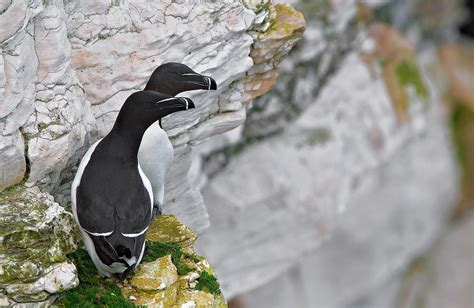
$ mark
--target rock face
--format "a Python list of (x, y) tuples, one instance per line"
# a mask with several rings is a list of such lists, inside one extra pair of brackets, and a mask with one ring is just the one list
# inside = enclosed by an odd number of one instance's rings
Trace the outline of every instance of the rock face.
[[(188, 174), (193, 156), (191, 145), (200, 144), (213, 136), (236, 128), (245, 121), (247, 108), (252, 98), (267, 92), (275, 81), (279, 65), (301, 36), (305, 24), (303, 16), (290, 7), (282, 5), (274, 6), (268, 1), (191, 1), (115, 1), (104, 3), (93, 1), (34, 1), (12, 0), (0, 5), (0, 160), (0, 190), (34, 190), (40, 198), (50, 198), (51, 194), (64, 208), (69, 209), (69, 188), (80, 158), (89, 145), (106, 134), (111, 127), (122, 104), (128, 95), (142, 88), (153, 70), (162, 63), (173, 61), (185, 63), (200, 73), (211, 75), (217, 80), (219, 91), (190, 94), (199, 106), (194, 110), (166, 118), (163, 123), (175, 149), (175, 161), (167, 180), (164, 212), (176, 214), (182, 222), (198, 231), (203, 231), (210, 223), (199, 188), (190, 185)], [(0, 287), (0, 294), (8, 294), (8, 300), (35, 301), (45, 300), (56, 287), (47, 278), (31, 291), (25, 290), (26, 297)], [(70, 274), (60, 274), (73, 270), (64, 264), (59, 269), (52, 268), (47, 271), (59, 277), (56, 284), (71, 286), (74, 280)], [(32, 198), (31, 206), (38, 209), (39, 217), (49, 211), (37, 198)], [(23, 205), (18, 199), (8, 199), (9, 210), (22, 209)], [(31, 283), (19, 271), (10, 276), (19, 283)], [(47, 270), (34, 267), (36, 279)], [(19, 223), (29, 223), (28, 219), (18, 218)], [(67, 251), (57, 251), (62, 258)], [(37, 224), (48, 223), (39, 219)]]
[[(447, 115), (441, 104), (441, 94), (426, 71), (437, 59), (432, 51), (415, 56), (414, 48), (393, 28), (379, 24), (367, 29), (363, 26), (354, 31), (357, 14), (355, 3), (345, 2), (314, 1), (319, 4), (325, 18), (306, 16), (308, 23), (303, 41), (280, 71), (280, 81), (270, 93), (254, 101), (240, 138), (234, 145), (207, 155), (205, 167), (211, 174), (204, 183), (203, 194), (212, 223), (211, 227), (198, 241), (198, 248), (208, 256), (220, 277), (224, 294), (228, 297), (257, 289), (241, 298), (244, 304), (261, 307), (344, 307), (359, 303), (375, 290), (401, 273), (414, 257), (427, 250), (442, 230), (446, 216), (457, 195), (457, 171), (446, 126)], [(300, 5), (306, 7), (309, 3), (301, 1)]]
[[(153, 69), (162, 63), (172, 61), (183, 62), (199, 72), (211, 75), (218, 81), (219, 92), (191, 94), (199, 104), (195, 111), (178, 114), (163, 121), (175, 148), (175, 163), (168, 181), (164, 211), (177, 214), (183, 222), (200, 232), (210, 224), (198, 189), (189, 186), (187, 175), (191, 161), (191, 144), (198, 144), (215, 135), (235, 128), (245, 121), (245, 102), (269, 89), (275, 78), (279, 62), (295, 44), (304, 28), (304, 18), (290, 7), (280, 5), (275, 8), (267, 1), (246, 3), (197, 2), (193, 5), (163, 1), (151, 4), (146, 1), (98, 4), (93, 1), (34, 1), (26, 4), (21, 1), (14, 1), (5, 7), (0, 18), (1, 31), (0, 35), (1, 53), (0, 89), (3, 100), (0, 111), (1, 126), (0, 189), (25, 180), (53, 194), (60, 203), (67, 206), (69, 188), (78, 160), (87, 146), (108, 132), (125, 98), (133, 92), (142, 89)], [(245, 75), (253, 65), (251, 50), (252, 43), (262, 41), (254, 53), (260, 55), (254, 70)], [(257, 51), (272, 45), (265, 55)], [(19, 20), (18, 24), (12, 25), (8, 20)], [(265, 30), (263, 26), (271, 23), (272, 27)], [(273, 76), (269, 83), (266, 75)]]

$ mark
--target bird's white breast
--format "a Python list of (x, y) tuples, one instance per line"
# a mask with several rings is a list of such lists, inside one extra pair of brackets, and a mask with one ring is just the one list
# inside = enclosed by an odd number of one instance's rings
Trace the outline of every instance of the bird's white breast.
[(163, 188), (166, 174), (168, 171), (173, 161), (174, 155), (173, 147), (165, 131), (159, 126), (159, 122), (156, 122), (148, 128), (144, 135), (139, 149), (138, 156), (139, 164), (141, 168), (150, 182), (156, 199)]

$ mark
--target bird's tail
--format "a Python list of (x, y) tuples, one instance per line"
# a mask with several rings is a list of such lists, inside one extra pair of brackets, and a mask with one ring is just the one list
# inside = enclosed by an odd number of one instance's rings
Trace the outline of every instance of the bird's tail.
[(133, 270), (137, 264), (136, 256), (132, 256), (132, 251), (128, 248), (124, 246), (120, 245), (118, 245), (115, 249), (119, 258), (122, 262), (125, 261), (126, 269), (120, 276), (119, 280), (120, 282), (126, 279), (133, 271)]

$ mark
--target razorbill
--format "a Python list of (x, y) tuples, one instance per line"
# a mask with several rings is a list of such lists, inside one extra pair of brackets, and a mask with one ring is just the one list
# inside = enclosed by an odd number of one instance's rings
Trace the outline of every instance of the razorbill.
[(150, 182), (139, 166), (137, 154), (143, 135), (149, 126), (165, 116), (175, 112), (195, 108), (192, 100), (188, 98), (178, 98), (152, 91), (140, 91), (130, 95), (124, 103), (110, 132), (105, 137), (93, 144), (83, 157), (72, 185), (71, 194), (73, 214), (82, 234), (86, 248), (100, 275), (107, 277), (115, 273), (121, 274), (120, 279), (124, 280), (140, 262), (144, 253), (146, 232), (152, 219), (153, 203), (154, 199)]
[[(139, 149), (138, 157), (141, 168), (151, 183), (155, 201), (154, 208), (154, 214), (161, 213), (164, 197), (164, 187), (166, 175), (173, 161), (174, 155), (173, 147), (165, 131), (162, 129), (160, 120), (149, 127), (145, 133)], [(186, 91), (195, 90), (216, 90), (217, 86), (216, 81), (211, 77), (199, 74), (184, 64), (171, 62), (163, 64), (156, 68), (145, 86), (145, 90), (151, 90), (173, 96)]]

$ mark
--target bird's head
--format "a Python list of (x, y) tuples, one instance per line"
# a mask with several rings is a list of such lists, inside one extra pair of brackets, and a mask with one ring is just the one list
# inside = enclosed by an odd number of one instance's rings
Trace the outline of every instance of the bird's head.
[(216, 90), (217, 86), (216, 82), (213, 78), (197, 73), (187, 66), (181, 63), (169, 62), (161, 65), (155, 69), (146, 85), (145, 90), (155, 91), (174, 96), (182, 92), (193, 90)]
[(155, 91), (140, 91), (132, 94), (127, 98), (120, 111), (116, 122), (119, 127), (136, 127), (142, 129), (146, 129), (155, 122), (170, 114), (180, 111), (184, 111), (190, 109), (195, 108), (194, 102), (190, 98), (169, 96)]

